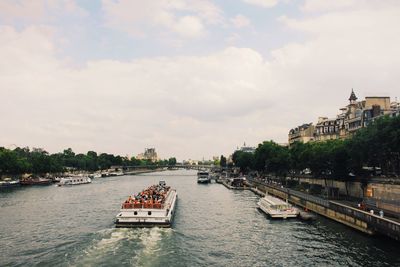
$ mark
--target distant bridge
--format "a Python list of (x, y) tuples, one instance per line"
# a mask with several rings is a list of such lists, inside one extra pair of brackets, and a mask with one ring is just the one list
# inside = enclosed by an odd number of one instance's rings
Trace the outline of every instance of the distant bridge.
[(221, 169), (221, 167), (214, 166), (208, 165), (132, 165), (130, 166), (112, 166), (112, 168), (116, 169), (120, 169), (125, 171), (129, 171), (141, 169), (187, 169), (198, 170), (209, 169), (207, 170), (216, 169)]

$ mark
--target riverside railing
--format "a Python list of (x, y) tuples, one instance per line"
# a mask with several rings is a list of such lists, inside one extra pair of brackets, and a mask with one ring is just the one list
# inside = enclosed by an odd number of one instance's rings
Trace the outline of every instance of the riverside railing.
[(251, 183), (260, 185), (274, 189), (280, 191), (289, 195), (292, 195), (304, 200), (311, 202), (340, 213), (362, 221), (368, 223), (368, 228), (374, 231), (379, 233), (390, 237), (400, 241), (400, 222), (364, 211), (356, 208), (333, 201), (326, 200), (318, 197), (314, 196), (301, 192), (287, 188), (283, 188), (277, 185), (269, 184), (262, 181), (258, 181), (253, 179), (248, 179)]

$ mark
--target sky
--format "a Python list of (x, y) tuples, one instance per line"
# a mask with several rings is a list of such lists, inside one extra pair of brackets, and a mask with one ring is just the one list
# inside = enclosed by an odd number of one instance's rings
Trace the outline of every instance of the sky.
[(360, 101), (367, 96), (390, 96), (393, 101), (400, 96), (399, 84), (400, 70), (400, 1), (394, 0), (214, 0), (29, 0), (0, 0), (0, 146), (41, 147), (53, 154), (69, 147), (76, 152), (85, 153), (90, 150), (121, 155), (134, 156), (153, 146), (161, 158), (200, 159), (229, 154), (244, 143), (253, 147), (267, 139), (286, 144), (289, 130), (304, 123), (316, 122), (320, 116), (335, 117), (341, 107), (347, 105), (352, 87)]

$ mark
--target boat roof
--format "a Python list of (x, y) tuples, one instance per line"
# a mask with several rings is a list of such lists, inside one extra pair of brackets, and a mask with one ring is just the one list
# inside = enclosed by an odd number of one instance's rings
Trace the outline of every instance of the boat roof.
[(288, 203), (278, 198), (268, 195), (266, 195), (263, 199), (269, 203), (271, 205), (287, 205)]

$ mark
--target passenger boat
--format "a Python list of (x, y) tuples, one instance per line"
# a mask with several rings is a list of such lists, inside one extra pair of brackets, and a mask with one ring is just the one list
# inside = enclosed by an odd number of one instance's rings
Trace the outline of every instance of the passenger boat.
[(51, 179), (43, 178), (26, 178), (21, 180), (20, 179), (20, 184), (23, 185), (48, 185), (52, 184), (52, 180)]
[(85, 176), (79, 176), (73, 177), (73, 176), (71, 177), (61, 178), (59, 184), (58, 182), (58, 186), (75, 185), (86, 184), (91, 183), (91, 179), (89, 177)]
[(89, 177), (89, 178), (93, 179), (97, 178), (101, 178), (102, 177), (101, 173), (93, 173), (88, 175)]
[(197, 182), (200, 183), (210, 183), (211, 181), (209, 174), (207, 171), (199, 171), (197, 174)]
[(231, 178), (227, 179), (227, 183), (231, 186), (235, 188), (244, 188), (245, 186), (245, 182), (247, 181), (246, 177), (233, 177), (235, 178)]
[(0, 188), (4, 188), (15, 187), (20, 186), (20, 181), (18, 180), (13, 180), (10, 178), (5, 178), (1, 181), (0, 182)]
[(177, 199), (177, 194), (176, 190), (170, 188), (164, 181), (160, 181), (158, 185), (153, 185), (133, 196), (130, 196), (122, 205), (120, 212), (116, 217), (115, 223), (117, 228), (124, 227), (152, 227), (156, 226), (161, 227), (171, 227), (173, 220)]
[(299, 212), (298, 210), (288, 203), (280, 199), (271, 196), (267, 194), (265, 197), (261, 198), (259, 202), (257, 204), (259, 208), (260, 209), (272, 218), (280, 218), (284, 219), (289, 218), (294, 218), (298, 216)]

